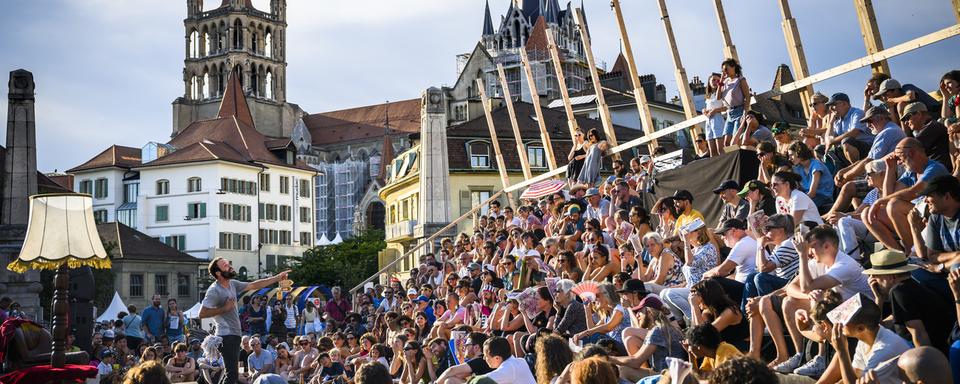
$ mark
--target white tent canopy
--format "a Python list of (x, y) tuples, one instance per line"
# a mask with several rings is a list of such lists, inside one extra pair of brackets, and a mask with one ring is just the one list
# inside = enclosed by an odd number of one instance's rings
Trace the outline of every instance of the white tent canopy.
[(198, 302), (192, 307), (186, 311), (185, 311), (184, 315), (189, 319), (194, 319), (199, 318), (199, 313), (202, 306), (200, 302)]
[(343, 240), (340, 234), (338, 232), (333, 240), (331, 240), (330, 244), (339, 244), (343, 242)]
[(107, 320), (116, 320), (119, 313), (127, 311), (127, 306), (123, 303), (119, 293), (115, 292), (115, 294), (108, 308), (105, 309), (102, 313), (95, 321), (100, 322)]
[(316, 245), (321, 246), (325, 246), (330, 244), (330, 242), (326, 236), (325, 232), (324, 234), (321, 234), (321, 238), (318, 240)]

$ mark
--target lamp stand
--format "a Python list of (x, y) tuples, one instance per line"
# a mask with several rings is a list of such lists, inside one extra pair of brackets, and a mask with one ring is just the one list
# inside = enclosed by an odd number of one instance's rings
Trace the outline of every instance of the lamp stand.
[(53, 350), (51, 356), (51, 366), (55, 368), (62, 368), (65, 364), (65, 353), (68, 328), (69, 304), (68, 305), (69, 282), (69, 273), (68, 264), (65, 262), (60, 265), (55, 274), (54, 281), (54, 292), (52, 304), (53, 308), (52, 319), (52, 340)]

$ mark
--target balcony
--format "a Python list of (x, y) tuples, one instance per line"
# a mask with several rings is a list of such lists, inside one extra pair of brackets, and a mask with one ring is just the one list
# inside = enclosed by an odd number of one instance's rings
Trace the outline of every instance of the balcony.
[(414, 229), (417, 224), (417, 220), (407, 220), (391, 224), (387, 224), (385, 227), (385, 237), (387, 241), (405, 240), (412, 239), (414, 235)]

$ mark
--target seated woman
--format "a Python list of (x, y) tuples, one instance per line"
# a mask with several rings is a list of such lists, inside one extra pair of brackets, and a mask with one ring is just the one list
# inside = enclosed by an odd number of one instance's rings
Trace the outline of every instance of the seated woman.
[(583, 282), (588, 280), (600, 282), (612, 279), (613, 275), (619, 272), (619, 265), (615, 263), (611, 262), (608, 249), (603, 244), (596, 244), (589, 253), (589, 260), (583, 276)]
[(677, 320), (684, 318), (692, 318), (689, 300), (690, 289), (703, 278), (704, 273), (719, 264), (719, 254), (717, 248), (711, 242), (704, 223), (700, 220), (695, 220), (693, 225), (683, 229), (683, 234), (681, 238), (683, 242), (684, 262), (683, 271), (686, 283), (685, 287), (664, 289), (660, 295)]
[(174, 356), (170, 358), (166, 366), (166, 370), (171, 382), (177, 383), (180, 382), (188, 382), (195, 381), (197, 374), (195, 361), (187, 355), (188, 349), (186, 345), (178, 342), (174, 348)]
[(748, 349), (749, 324), (742, 314), (739, 304), (728, 296), (719, 282), (713, 279), (705, 279), (694, 285), (689, 296), (691, 305), (694, 309), (692, 319), (693, 325), (710, 324), (720, 333), (722, 341), (735, 346), (742, 351)]
[(657, 232), (650, 232), (642, 237), (642, 243), (650, 257), (649, 262), (646, 267), (638, 268), (635, 272), (635, 278), (643, 280), (648, 290), (658, 295), (664, 288), (676, 288), (685, 286), (685, 279), (682, 271), (683, 261), (676, 256), (672, 251), (664, 246), (662, 237)]
[(652, 295), (644, 298), (633, 310), (640, 327), (647, 330), (642, 347), (636, 352), (629, 356), (621, 357), (611, 357), (611, 361), (620, 367), (621, 376), (632, 382), (636, 382), (644, 377), (656, 374), (667, 368), (666, 357), (682, 359), (687, 356), (681, 343), (684, 334), (669, 320), (669, 312), (661, 301), (656, 296)]
[(298, 377), (296, 374), (291, 375), (293, 364), (292, 366), (293, 361), (290, 353), (285, 344), (281, 344), (276, 347), (276, 357), (274, 362), (276, 373), (284, 379), (289, 381)]
[(619, 295), (612, 284), (606, 283), (600, 285), (596, 301), (584, 305), (587, 325), (587, 329), (573, 336), (571, 341), (577, 343), (581, 341), (585, 344), (594, 343), (602, 339), (613, 339), (623, 347), (622, 330), (630, 326), (629, 315), (621, 303)]
[[(204, 356), (197, 360), (197, 365), (204, 380), (208, 383), (219, 383), (223, 373), (224, 365), (223, 357), (220, 353), (219, 349), (222, 343), (222, 338), (214, 335), (207, 335), (201, 344), (201, 348)], [(141, 360), (147, 361), (148, 352), (154, 352), (151, 347), (144, 352), (144, 356)]]
[(549, 290), (546, 286), (540, 286), (537, 290), (538, 297), (537, 306), (538, 313), (535, 317), (531, 318), (527, 315), (526, 311), (520, 311), (520, 316), (523, 320), (524, 326), (523, 330), (507, 337), (507, 339), (511, 344), (515, 356), (520, 357), (524, 357), (526, 353), (528, 344), (528, 340), (532, 335), (536, 335), (540, 329), (544, 329), (550, 324), (555, 322), (557, 311), (554, 307), (554, 302), (553, 297)]
[(791, 214), (794, 218), (794, 222), (798, 224), (807, 221), (811, 221), (820, 224), (824, 224), (817, 206), (807, 194), (799, 190), (801, 177), (793, 172), (785, 171), (779, 171), (773, 175), (772, 186), (776, 196), (777, 213), (786, 214)]
[(833, 201), (834, 183), (833, 176), (829, 169), (819, 160), (814, 157), (813, 151), (804, 144), (797, 142), (790, 146), (788, 153), (793, 164), (793, 171), (801, 176), (800, 185), (802, 189), (813, 200), (817, 207), (824, 207), (830, 205)]

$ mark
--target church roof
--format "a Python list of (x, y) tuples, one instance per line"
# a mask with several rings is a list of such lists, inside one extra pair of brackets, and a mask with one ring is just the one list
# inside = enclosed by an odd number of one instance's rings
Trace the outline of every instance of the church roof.
[(176, 262), (198, 264), (203, 264), (208, 262), (171, 247), (155, 238), (122, 224), (115, 222), (97, 224), (97, 230), (102, 242), (112, 242), (118, 245), (111, 256), (116, 260), (138, 260), (154, 262)]
[[(375, 138), (380, 138), (385, 134), (396, 135), (420, 132), (420, 118), (421, 102), (419, 98), (320, 113), (304, 116), (303, 121), (311, 134), (314, 145), (321, 145)], [(389, 121), (389, 127), (385, 124)], [(389, 119), (387, 117), (389, 111)]]
[(545, 52), (549, 50), (546, 33), (547, 34), (545, 18), (541, 16), (537, 20), (527, 40), (525, 48), (528, 52), (540, 51)]
[(110, 167), (115, 167), (125, 169), (129, 169), (141, 165), (141, 152), (140, 148), (136, 148), (116, 145), (113, 145), (82, 164), (67, 171), (68, 173), (72, 173)]
[(223, 118), (232, 116), (236, 117), (238, 121), (252, 127), (255, 126), (251, 113), (244, 94), (242, 85), (238, 76), (232, 71), (228, 81), (224, 96), (222, 98), (218, 114), (218, 118)]

